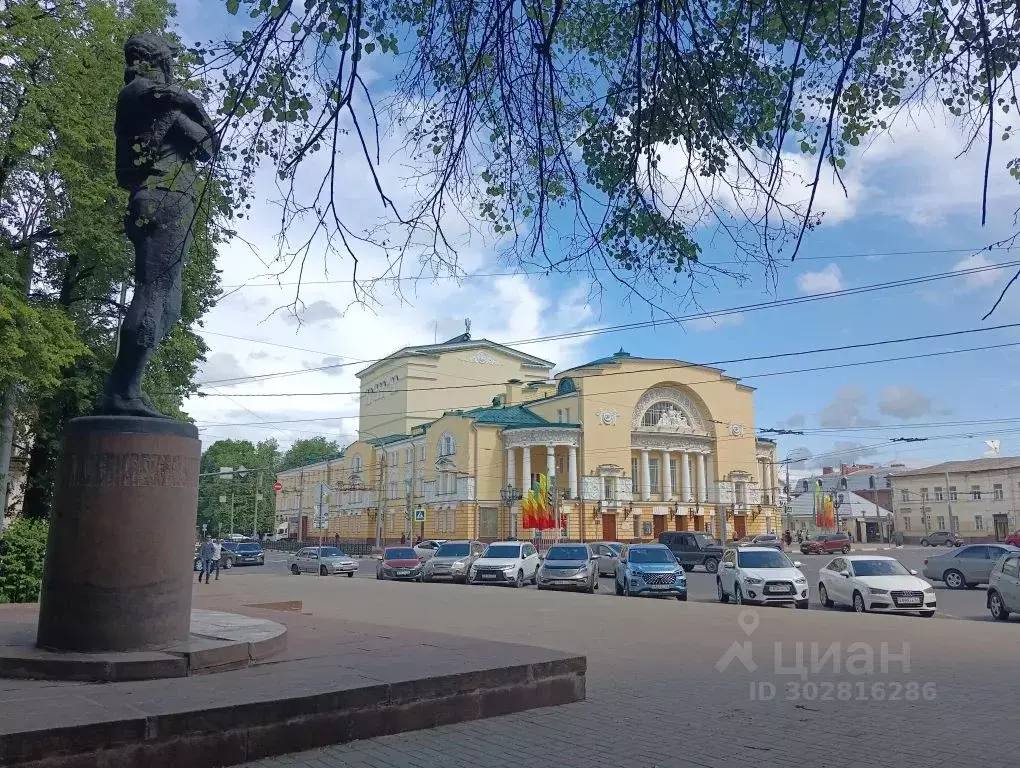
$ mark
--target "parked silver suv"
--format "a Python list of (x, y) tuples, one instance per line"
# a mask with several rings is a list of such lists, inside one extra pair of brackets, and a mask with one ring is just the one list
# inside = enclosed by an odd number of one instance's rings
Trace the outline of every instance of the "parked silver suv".
[(1004, 621), (1009, 619), (1011, 613), (1020, 613), (1020, 552), (1011, 552), (1001, 557), (995, 564), (989, 576), (989, 583), (987, 593), (987, 606), (993, 618)]
[(423, 581), (446, 580), (462, 583), (466, 582), (469, 571), (472, 563), (480, 557), (486, 546), (481, 541), (444, 541), (426, 562), (423, 573)]

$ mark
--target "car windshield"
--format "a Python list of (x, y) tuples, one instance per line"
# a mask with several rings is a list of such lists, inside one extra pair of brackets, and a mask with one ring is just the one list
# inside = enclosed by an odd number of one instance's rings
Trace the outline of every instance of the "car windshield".
[(622, 552), (624, 546), (620, 543), (612, 543), (605, 544), (618, 555)]
[(239, 552), (249, 553), (254, 552), (259, 552), (261, 549), (260, 545), (256, 543), (244, 543), (236, 545), (235, 550)]
[(899, 575), (909, 575), (909, 571), (898, 561), (894, 560), (856, 560), (851, 563), (853, 571), (856, 576), (876, 576)]
[(497, 559), (514, 559), (520, 557), (520, 545), (490, 545), (485, 551), (483, 557)]
[(765, 542), (777, 540), (777, 536), (772, 534), (765, 534), (767, 535), (762, 535), (755, 537), (755, 541)]
[(674, 563), (675, 559), (672, 554), (668, 549), (650, 548), (635, 548), (628, 551), (627, 556), (628, 560), (633, 563)]
[(435, 553), (435, 557), (461, 557), (468, 556), (470, 552), (470, 545), (467, 543), (452, 543), (450, 544), (443, 544)]
[(776, 550), (752, 552), (742, 552), (738, 553), (738, 565), (742, 568), (790, 568), (794, 566), (785, 554)]
[(323, 547), (317, 550), (321, 553), (321, 557), (341, 557), (346, 555), (341, 549), (334, 547)]
[(586, 548), (582, 546), (554, 546), (547, 551), (546, 560), (550, 561), (557, 560), (565, 560), (576, 561), (588, 559), (588, 552)]
[(419, 558), (413, 548), (406, 547), (404, 548), (392, 548), (385, 550), (385, 558), (388, 560), (415, 560)]
[(709, 535), (704, 533), (694, 533), (694, 537), (699, 545), (703, 547), (712, 545), (716, 544), (716, 540)]

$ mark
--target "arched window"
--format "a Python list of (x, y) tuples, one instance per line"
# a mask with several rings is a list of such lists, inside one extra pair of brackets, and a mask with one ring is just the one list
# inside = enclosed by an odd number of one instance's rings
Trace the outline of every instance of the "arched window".
[(451, 456), (456, 453), (456, 444), (453, 436), (449, 433), (444, 433), (441, 437), (438, 444), (438, 454), (440, 457)]
[(673, 403), (666, 401), (659, 401), (650, 406), (643, 415), (641, 424), (645, 427), (665, 427), (673, 429), (686, 428), (692, 428), (690, 418)]
[(352, 465), (351, 469), (353, 473), (357, 473), (361, 471), (362, 467), (362, 461), (361, 456), (355, 455), (352, 460)]

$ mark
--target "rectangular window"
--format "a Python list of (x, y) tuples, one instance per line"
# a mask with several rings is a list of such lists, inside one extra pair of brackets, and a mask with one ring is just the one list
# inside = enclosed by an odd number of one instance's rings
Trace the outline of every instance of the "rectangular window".
[(974, 520), (975, 530), (984, 530), (984, 520), (982, 515), (975, 515)]
[(570, 409), (566, 408), (564, 411), (565, 416), (564, 420), (566, 423), (570, 423)]
[(920, 496), (922, 502), (928, 502), (928, 488), (923, 486), (920, 490)]
[(958, 499), (957, 490), (956, 486), (949, 486), (949, 501), (957, 501)]
[(911, 518), (910, 516), (904, 516), (903, 519), (904, 531), (911, 531), (912, 527)]
[(562, 409), (557, 409), (557, 422), (559, 423), (563, 423), (563, 413)]
[(940, 515), (936, 517), (936, 527), (940, 530), (945, 530), (945, 516)]
[(420, 477), (418, 481), (418, 487), (419, 485), (418, 491), (419, 495), (424, 496), (425, 491), (424, 489), (425, 481), (424, 477)]
[(425, 445), (423, 444), (418, 447), (418, 459), (421, 463), (425, 461)]
[(970, 495), (972, 500), (981, 500), (981, 490), (980, 485), (972, 485), (970, 491)]
[(659, 477), (659, 459), (649, 459), (649, 484), (651, 493), (658, 493), (660, 488)]
[(633, 525), (633, 539), (641, 539), (641, 520), (640, 516), (635, 514), (636, 515), (632, 515)]
[(675, 494), (679, 495), (680, 490), (678, 482), (678, 469), (677, 460), (670, 458), (670, 468), (669, 472), (670, 480), (670, 484)]
[(934, 495), (935, 501), (939, 502), (944, 501), (944, 493), (942, 487), (934, 487)]
[(959, 532), (959, 518), (955, 515), (950, 516), (950, 520), (953, 532)]
[(611, 477), (603, 477), (603, 500), (611, 500), (615, 499), (614, 486), (614, 482), (615, 478)]
[(397, 482), (389, 482), (389, 499), (397, 499)]
[(993, 484), (993, 494), (994, 500), (1001, 501), (1004, 499), (1004, 494), (1002, 484)]
[(910, 502), (910, 491), (906, 489), (901, 489), (901, 502)]
[(638, 460), (636, 457), (632, 457), (631, 464), (631, 490), (634, 494), (638, 493)]
[(407, 447), (405, 450), (405, 464), (411, 465), (413, 460), (413, 447)]

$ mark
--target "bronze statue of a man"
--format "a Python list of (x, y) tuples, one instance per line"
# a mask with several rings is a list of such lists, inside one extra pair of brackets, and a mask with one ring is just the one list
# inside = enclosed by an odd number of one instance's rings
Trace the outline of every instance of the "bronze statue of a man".
[(143, 34), (130, 37), (125, 44), (125, 84), (118, 97), (115, 122), (117, 182), (131, 194), (124, 226), (135, 250), (134, 294), (120, 331), (120, 349), (96, 408), (97, 414), (163, 417), (142, 398), (141, 385), (144, 370), (154, 351), (180, 317), (182, 272), (190, 249), (197, 208), (197, 163), (209, 161), (218, 149), (218, 140), (213, 123), (198, 100), (186, 90), (172, 82), (173, 50), (157, 35)]

